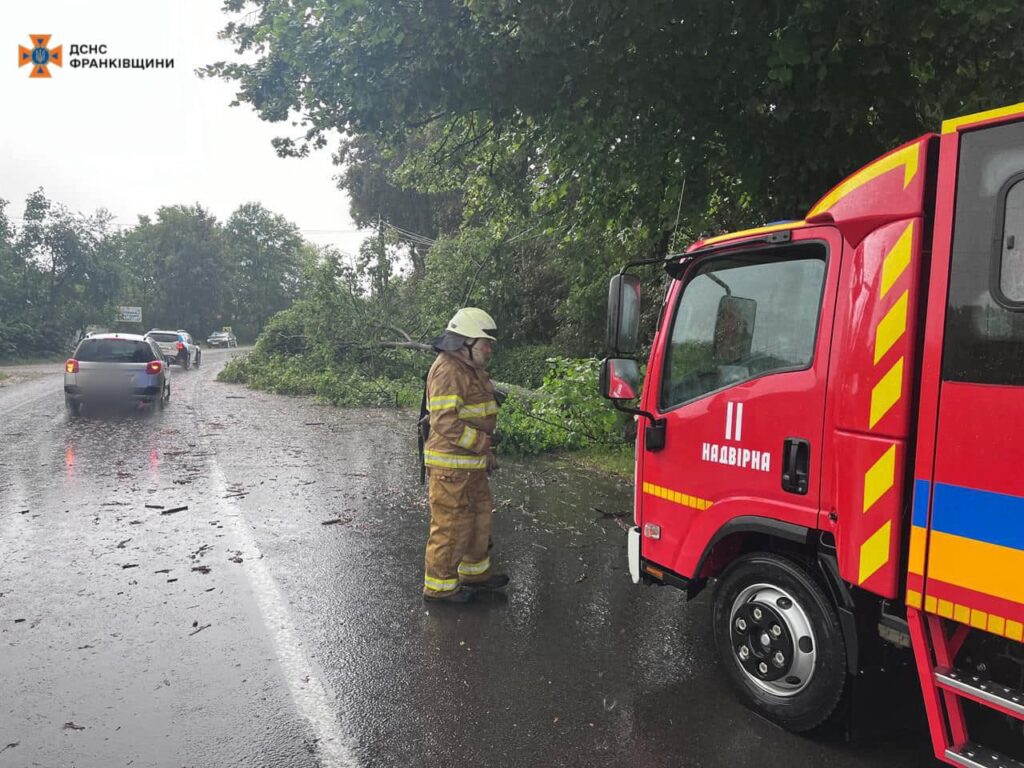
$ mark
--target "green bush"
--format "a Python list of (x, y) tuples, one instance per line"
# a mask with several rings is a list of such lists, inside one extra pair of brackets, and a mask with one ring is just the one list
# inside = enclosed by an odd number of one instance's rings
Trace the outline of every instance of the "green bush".
[(286, 395), (311, 395), (324, 402), (343, 407), (419, 407), (422, 389), (422, 381), (413, 376), (394, 379), (383, 376), (372, 377), (356, 369), (342, 370), (336, 367), (317, 367), (304, 358), (261, 354), (257, 349), (247, 355), (231, 360), (220, 373), (218, 380), (231, 383), (243, 383), (255, 389)]
[(551, 360), (555, 355), (554, 349), (547, 345), (537, 345), (514, 348), (507, 348), (498, 343), (495, 355), (489, 367), (492, 375), (495, 380), (533, 389), (541, 386), (551, 366)]
[(548, 371), (541, 386), (532, 393), (517, 391), (511, 393), (499, 416), (499, 429), (504, 437), (503, 450), (519, 454), (531, 454), (556, 450), (576, 450), (598, 446), (616, 448), (623, 445), (622, 432), (626, 417), (615, 409), (600, 395), (598, 382), (600, 362), (595, 358), (578, 359), (550, 358)]

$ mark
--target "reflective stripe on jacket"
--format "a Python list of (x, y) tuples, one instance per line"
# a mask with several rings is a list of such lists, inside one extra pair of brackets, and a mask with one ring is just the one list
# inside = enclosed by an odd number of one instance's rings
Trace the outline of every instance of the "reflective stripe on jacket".
[(487, 436), (494, 431), (498, 409), (490, 376), (457, 353), (440, 352), (428, 373), (426, 385), (427, 407), (430, 423), (430, 433), (424, 448), (424, 462), (426, 466), (451, 469), (486, 470)]

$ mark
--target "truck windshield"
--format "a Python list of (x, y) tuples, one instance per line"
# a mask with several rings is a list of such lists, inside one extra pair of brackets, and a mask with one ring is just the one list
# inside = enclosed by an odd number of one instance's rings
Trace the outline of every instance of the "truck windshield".
[(780, 255), (720, 257), (701, 263), (684, 288), (677, 309), (663, 371), (660, 408), (670, 408), (695, 399), (716, 390), (774, 372), (804, 368), (812, 362), (825, 272), (825, 248), (813, 243)]

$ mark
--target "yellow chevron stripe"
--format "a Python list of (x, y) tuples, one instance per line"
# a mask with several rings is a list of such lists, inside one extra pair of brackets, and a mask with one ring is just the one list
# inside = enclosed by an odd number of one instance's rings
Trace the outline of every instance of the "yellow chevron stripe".
[(902, 391), (904, 358), (900, 357), (892, 367), (873, 388), (871, 398), (869, 422), (869, 428), (873, 428), (901, 398)]
[(895, 473), (895, 445), (891, 445), (865, 474), (864, 481), (864, 489), (863, 512), (867, 512), (870, 507), (887, 491), (893, 486)]
[(643, 493), (667, 500), (678, 505), (703, 511), (711, 507), (713, 503), (712, 501), (674, 491), (670, 489), (647, 482), (643, 482)]
[(888, 562), (891, 534), (891, 521), (887, 521), (862, 544), (860, 549), (859, 572), (858, 583), (862, 584)]
[[(941, 616), (1019, 642), (1024, 636), (1024, 626), (1019, 622), (964, 605), (941, 599), (937, 599), (933, 596), (926, 596), (924, 602), (924, 608), (926, 612)], [(911, 592), (908, 590), (907, 604), (911, 606)]]
[(883, 298), (909, 265), (911, 256), (911, 248), (913, 237), (914, 221), (910, 221), (891, 249), (883, 259), (879, 298)]
[(903, 335), (906, 330), (908, 299), (909, 289), (903, 293), (878, 324), (875, 336), (874, 363), (877, 364), (882, 358)]
[(807, 215), (807, 220), (826, 211), (846, 196), (867, 183), (900, 166), (904, 168), (903, 189), (907, 188), (916, 175), (919, 163), (920, 145), (916, 143), (892, 153), (868, 165), (844, 181), (818, 202)]
[(806, 222), (802, 221), (794, 221), (748, 229), (707, 238), (702, 241), (702, 246), (707, 246), (727, 240), (731, 239), (735, 239), (774, 232), (795, 229), (804, 226)]
[(973, 124), (1001, 117), (1014, 115), (1018, 113), (1024, 113), (1024, 102), (1012, 105), (976, 113), (946, 120), (942, 122), (942, 133), (944, 134), (956, 132), (961, 126)]

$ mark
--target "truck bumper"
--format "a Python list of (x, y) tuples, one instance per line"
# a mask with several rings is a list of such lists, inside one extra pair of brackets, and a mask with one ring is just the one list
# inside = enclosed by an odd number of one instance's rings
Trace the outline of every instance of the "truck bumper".
[(627, 545), (629, 569), (630, 575), (634, 584), (640, 583), (640, 529), (636, 526), (634, 526), (627, 531)]

